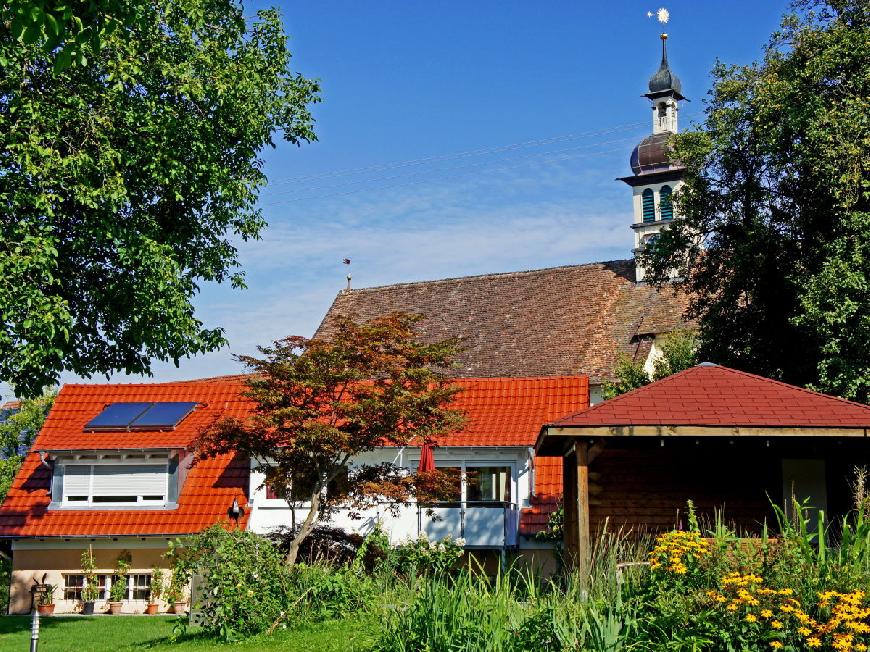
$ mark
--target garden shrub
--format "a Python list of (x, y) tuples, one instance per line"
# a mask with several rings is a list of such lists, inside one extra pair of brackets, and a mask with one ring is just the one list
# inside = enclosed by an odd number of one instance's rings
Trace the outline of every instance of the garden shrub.
[[(300, 547), (297, 559), (310, 565), (324, 563), (336, 566), (344, 566), (355, 562), (360, 556), (360, 550), (363, 549), (363, 567), (370, 571), (387, 556), (389, 544), (385, 546), (371, 543), (363, 547), (365, 542), (371, 539), (371, 535), (364, 537), (358, 533), (348, 532), (340, 528), (321, 525), (316, 527), (306, 538)], [(283, 553), (287, 552), (297, 530), (287, 527), (280, 527), (266, 535)]]
[(376, 594), (375, 584), (370, 577), (349, 567), (335, 568), (325, 564), (308, 565), (303, 563), (297, 563), (289, 571), (292, 605), (295, 610), (306, 612), (306, 616), (315, 620), (344, 617), (364, 609), (374, 601)]
[(418, 538), (409, 540), (394, 547), (391, 551), (391, 561), (396, 571), (401, 574), (407, 576), (434, 574), (440, 574), (456, 567), (464, 552), (465, 541), (460, 538), (454, 539), (446, 537), (438, 541), (431, 541), (422, 533)]
[(191, 608), (197, 615), (195, 621), (208, 634), (230, 641), (253, 635), (266, 630), (287, 616), (290, 583), (288, 571), (281, 553), (271, 542), (261, 536), (248, 531), (226, 529), (217, 524), (188, 539), (175, 542), (168, 555), (174, 560), (174, 576), (188, 582), (194, 575), (200, 576), (199, 591)]

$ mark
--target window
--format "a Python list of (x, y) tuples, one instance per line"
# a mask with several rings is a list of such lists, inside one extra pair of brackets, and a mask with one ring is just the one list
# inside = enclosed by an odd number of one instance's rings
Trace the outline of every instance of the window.
[(643, 222), (655, 222), (655, 215), (654, 194), (652, 189), (646, 188), (642, 194), (642, 202)]
[(109, 579), (109, 575), (105, 574), (99, 574), (97, 577), (97, 584), (99, 591), (99, 599), (109, 600), (109, 590), (110, 586)]
[(511, 468), (507, 466), (499, 466), (497, 467), (467, 467), (466, 472), (466, 488), (467, 502), (511, 502)]
[(660, 118), (662, 118), (666, 117), (667, 113), (667, 105), (665, 102), (661, 102), (658, 106), (658, 114)]
[(672, 194), (672, 190), (670, 186), (664, 185), (660, 190), (660, 214), (662, 220), (671, 220), (673, 217)]
[(84, 586), (84, 575), (80, 574), (64, 574), (63, 579), (64, 583), (63, 588), (63, 598), (66, 600), (82, 600), (82, 590)]
[(131, 599), (136, 600), (146, 600), (150, 599), (151, 589), (150, 591), (151, 579), (151, 574), (132, 574), (129, 576), (131, 595)]
[(63, 502), (68, 504), (99, 505), (109, 504), (124, 505), (147, 504), (160, 504), (165, 503), (168, 485), (168, 474), (167, 463), (157, 464), (64, 464), (63, 485)]

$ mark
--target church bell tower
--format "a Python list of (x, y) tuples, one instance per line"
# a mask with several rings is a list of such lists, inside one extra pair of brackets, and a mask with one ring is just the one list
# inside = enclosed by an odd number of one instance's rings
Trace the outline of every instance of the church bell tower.
[[(670, 70), (667, 53), (667, 34), (661, 34), (662, 57), (659, 69), (649, 80), (649, 91), (643, 95), (650, 100), (652, 112), (652, 133), (641, 141), (632, 152), (630, 162), (633, 175), (619, 179), (633, 188), (634, 219), (631, 227), (634, 232), (634, 253), (655, 240), (661, 230), (666, 227), (675, 216), (671, 199), (672, 194), (680, 185), (685, 168), (669, 158), (668, 140), (678, 129), (679, 102), (687, 99), (682, 95), (680, 79)], [(645, 270), (638, 264), (636, 270), (636, 282), (644, 281)]]

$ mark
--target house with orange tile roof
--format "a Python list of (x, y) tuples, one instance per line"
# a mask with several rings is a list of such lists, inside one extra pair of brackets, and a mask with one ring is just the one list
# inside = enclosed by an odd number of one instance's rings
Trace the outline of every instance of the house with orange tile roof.
[[(9, 613), (28, 613), (32, 607), (32, 588), (37, 584), (54, 584), (56, 609), (60, 614), (80, 609), (84, 576), (79, 564), (82, 551), (91, 550), (96, 560), (100, 594), (96, 609), (105, 609), (118, 555), (131, 554), (125, 611), (142, 612), (150, 597), (151, 567), (168, 565), (163, 557), (169, 540), (189, 535), (217, 523), (265, 533), (305, 517), (306, 505), (291, 506), (271, 493), (251, 461), (230, 454), (193, 465), (191, 445), (204, 427), (223, 416), (246, 416), (254, 406), (244, 395), (244, 377), (239, 376), (188, 382), (141, 384), (72, 384), (64, 386), (0, 509), (0, 540), (10, 543), (13, 560)], [(379, 524), (394, 541), (420, 536), (463, 538), (468, 550), (499, 553), (510, 550), (539, 550), (545, 559), (549, 548), (524, 535), (525, 517), (539, 500), (555, 501), (557, 496), (540, 493), (554, 491), (552, 460), (537, 459), (532, 449), (542, 424), (588, 406), (588, 382), (584, 376), (460, 379), (455, 405), (467, 418), (461, 430), (439, 438), (434, 449), (435, 467), (454, 470), (458, 480), (455, 496), (429, 510), (410, 503), (391, 511), (386, 503), (352, 517), (340, 509), (332, 524), (365, 534)], [(359, 458), (355, 463), (392, 462), (413, 472), (419, 464), (420, 447), (382, 448)]]
[(170, 539), (194, 533), (219, 521), (245, 528), (249, 514), (243, 510), (235, 521), (230, 511), (234, 501), (245, 506), (249, 480), (248, 461), (229, 455), (192, 466), (188, 446), (203, 425), (224, 414), (245, 415), (250, 409), (239, 381), (101, 385), (65, 384), (0, 508), (0, 538), (11, 542), (13, 564), (9, 613), (28, 613), (31, 608), (31, 589), (36, 582), (56, 585), (57, 612), (73, 611), (80, 603), (82, 584), (80, 553), (91, 548), (96, 560), (102, 603), (106, 602), (116, 561), (122, 550), (131, 554), (127, 610), (142, 611), (149, 595), (152, 566), (166, 566), (162, 556)]

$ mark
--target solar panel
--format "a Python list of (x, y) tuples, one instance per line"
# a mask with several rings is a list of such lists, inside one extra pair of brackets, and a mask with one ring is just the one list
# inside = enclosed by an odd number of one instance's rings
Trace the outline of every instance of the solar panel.
[(156, 430), (173, 428), (192, 412), (196, 406), (197, 402), (155, 402), (148, 409), (129, 424), (129, 428), (133, 430)]
[(144, 413), (152, 404), (147, 402), (120, 402), (110, 404), (98, 415), (85, 425), (84, 430), (88, 431), (111, 430), (125, 430), (131, 422)]

